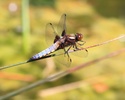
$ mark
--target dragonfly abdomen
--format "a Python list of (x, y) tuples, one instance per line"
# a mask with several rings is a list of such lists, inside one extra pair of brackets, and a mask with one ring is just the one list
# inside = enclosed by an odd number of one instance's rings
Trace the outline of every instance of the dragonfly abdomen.
[(35, 55), (30, 58), (30, 60), (35, 60), (43, 57), (55, 51), (56, 51), (59, 46), (59, 44), (61, 43), (57, 42), (55, 43), (48, 48)]

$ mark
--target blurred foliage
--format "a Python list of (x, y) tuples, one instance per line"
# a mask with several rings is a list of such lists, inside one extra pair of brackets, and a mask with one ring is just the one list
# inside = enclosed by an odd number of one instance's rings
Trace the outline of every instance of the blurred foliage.
[(106, 17), (121, 17), (125, 18), (125, 11), (124, 13), (125, 5), (125, 1), (123, 0), (87, 0), (93, 5), (94, 5), (95, 8), (97, 12), (98, 12), (102, 15)]
[(30, 4), (37, 7), (39, 6), (44, 7), (42, 6), (47, 6), (54, 7), (55, 5), (55, 0), (37, 0), (37, 2), (33, 0), (30, 0)]
[[(36, 0), (30, 0), (30, 28), (31, 32), (30, 37), (30, 42), (28, 45), (31, 47), (29, 52), (25, 55), (22, 51), (22, 37), (21, 14), (21, 0), (0, 0), (0, 44), (1, 48), (0, 53), (0, 66), (8, 65), (29, 59), (33, 55), (48, 47), (45, 40), (45, 27), (47, 23), (52, 22), (56, 26), (58, 23), (60, 17), (63, 13), (67, 13), (67, 27), (68, 33), (74, 33), (79, 32), (84, 34), (84, 39), (86, 42), (85, 46), (93, 45), (116, 37), (125, 33), (124, 4), (125, 6), (124, 0), (40, 0), (34, 1)], [(98, 63), (79, 71), (58, 80), (41, 86), (16, 96), (10, 100), (42, 100), (40, 99), (49, 100), (55, 100), (55, 96), (59, 100), (84, 100), (82, 99), (89, 100), (125, 100), (124, 96), (125, 78), (125, 66), (124, 68), (125, 63), (124, 60), (125, 54), (121, 55)], [(0, 81), (0, 95), (4, 95), (10, 92), (25, 86), (33, 82), (43, 78), (53, 73), (66, 69), (67, 67), (59, 63), (54, 59), (48, 59), (30, 63), (21, 66), (8, 69), (1, 71), (3, 73), (8, 73), (9, 77), (6, 76), (0, 73), (1, 78)], [(73, 61), (71, 67), (72, 67), (99, 57), (124, 47), (125, 45), (124, 40), (122, 41), (114, 41), (114, 42), (104, 46), (102, 46), (88, 50), (89, 52), (88, 57), (84, 58), (75, 56), (76, 55), (70, 55)], [(79, 87), (67, 91), (46, 96), (40, 95), (40, 89), (47, 89), (69, 83), (75, 82), (83, 79), (86, 85)], [(33, 79), (27, 82), (26, 80), (20, 80), (20, 77), (16, 77), (19, 75), (31, 75)], [(11, 72), (18, 75), (15, 75), (16, 79), (13, 79), (13, 76), (11, 76)], [(90, 78), (90, 82), (86, 81)], [(96, 79), (92, 78), (96, 77)]]

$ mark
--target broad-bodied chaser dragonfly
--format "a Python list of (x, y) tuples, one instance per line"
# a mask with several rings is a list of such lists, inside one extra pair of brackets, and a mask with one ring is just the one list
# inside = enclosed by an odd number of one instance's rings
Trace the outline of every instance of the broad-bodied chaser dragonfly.
[[(66, 14), (63, 14), (61, 17), (60, 22), (59, 20), (59, 24), (57, 28), (58, 30), (58, 35), (57, 32), (55, 30), (53, 25), (52, 24), (52, 23), (47, 24), (46, 32), (47, 36), (48, 34), (55, 34), (54, 37), (53, 44), (51, 46), (37, 54), (33, 56), (28, 60), (29, 62), (32, 61), (39, 59), (43, 57), (45, 57), (58, 50), (63, 49), (64, 49), (64, 55), (65, 53), (68, 57), (71, 63), (71, 59), (68, 53), (68, 50), (69, 52), (70, 48), (73, 48), (75, 50), (79, 49), (78, 46), (78, 45), (80, 46), (84, 44), (85, 42), (86, 41), (82, 41), (83, 37), (84, 36), (80, 33), (72, 34), (67, 34), (66, 31)], [(66, 47), (68, 47), (67, 51), (66, 48)], [(83, 43), (78, 43), (81, 42)], [(50, 36), (51, 39), (51, 35)], [(50, 31), (51, 30), (53, 31)]]

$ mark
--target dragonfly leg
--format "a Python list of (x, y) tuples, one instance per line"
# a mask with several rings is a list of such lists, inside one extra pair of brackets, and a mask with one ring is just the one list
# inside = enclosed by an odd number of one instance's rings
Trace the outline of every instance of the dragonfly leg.
[(87, 42), (83, 41), (79, 41), (82, 43), (78, 43), (77, 41), (77, 44), (81, 46), (85, 44)]
[(72, 46), (76, 49), (73, 50), (78, 50), (79, 49), (76, 44), (76, 43)]
[[(79, 45), (83, 45), (87, 42), (85, 41), (80, 41), (84, 43)], [(89, 51), (85, 48), (82, 49), (85, 49), (86, 53), (87, 52)]]
[[(89, 51), (87, 49), (82, 47), (83, 48), (78, 48), (76, 44), (74, 44), (75, 50), (74, 48), (74, 52), (76, 50), (85, 49), (86, 53), (87, 52)], [(85, 44), (87, 42), (83, 41), (81, 41), (85, 43), (81, 44), (77, 43), (79, 46), (80, 44), (80, 46)]]
[(67, 54), (69, 61), (72, 62), (72, 59), (70, 57), (68, 52), (72, 46), (72, 44), (66, 51), (64, 47), (65, 54)]
[(64, 51), (64, 57), (66, 53), (67, 52), (65, 48), (63, 49)]

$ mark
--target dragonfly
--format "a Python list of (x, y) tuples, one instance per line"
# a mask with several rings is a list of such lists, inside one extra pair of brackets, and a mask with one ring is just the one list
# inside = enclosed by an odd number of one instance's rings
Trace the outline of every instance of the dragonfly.
[[(70, 50), (73, 48), (73, 52), (74, 51), (82, 50), (81, 46), (85, 44), (87, 42), (83, 41), (83, 35), (81, 33), (69, 34), (66, 32), (66, 14), (63, 14), (61, 17), (57, 27), (57, 32), (55, 29), (52, 23), (47, 24), (46, 29), (46, 41), (51, 41), (52, 41), (50, 46), (46, 49), (36, 54), (29, 59), (23, 62), (21, 62), (7, 66), (0, 67), (0, 71), (1, 70), (12, 67), (28, 63), (34, 61), (38, 60), (52, 57), (62, 55), (62, 54), (67, 55), (67, 56), (69, 60), (69, 62), (73, 62), (72, 61), (69, 55)], [(61, 50), (63, 50), (63, 53), (56, 54), (55, 52)], [(83, 51), (84, 49), (87, 53), (88, 52), (87, 49), (83, 48)], [(50, 42), (48, 42), (49, 45)], [(50, 39), (51, 38), (53, 39)], [(78, 56), (78, 53), (77, 54)], [(81, 56), (81, 53), (80, 54)]]
[[(68, 51), (72, 48), (74, 49), (74, 51), (79, 49), (78, 46), (80, 46), (84, 45), (85, 41), (81, 40), (83, 39), (83, 35), (80, 33), (71, 34), (67, 34), (66, 29), (66, 14), (63, 14), (60, 19), (57, 29), (58, 30), (57, 33), (52, 23), (47, 24), (46, 31), (46, 36), (50, 38), (51, 38), (52, 34), (51, 36), (52, 33), (54, 37), (53, 44), (46, 49), (38, 53), (33, 56), (28, 60), (29, 62), (32, 61), (40, 59), (46, 57), (50, 57), (49, 55), (52, 53), (61, 49), (63, 49), (64, 53), (65, 54), (67, 55), (70, 62), (72, 62), (72, 61), (69, 55)], [(49, 40), (50, 39), (46, 40), (49, 41)], [(65, 48), (69, 47), (68, 48), (68, 49)], [(57, 54), (53, 55), (56, 56), (56, 55)]]

